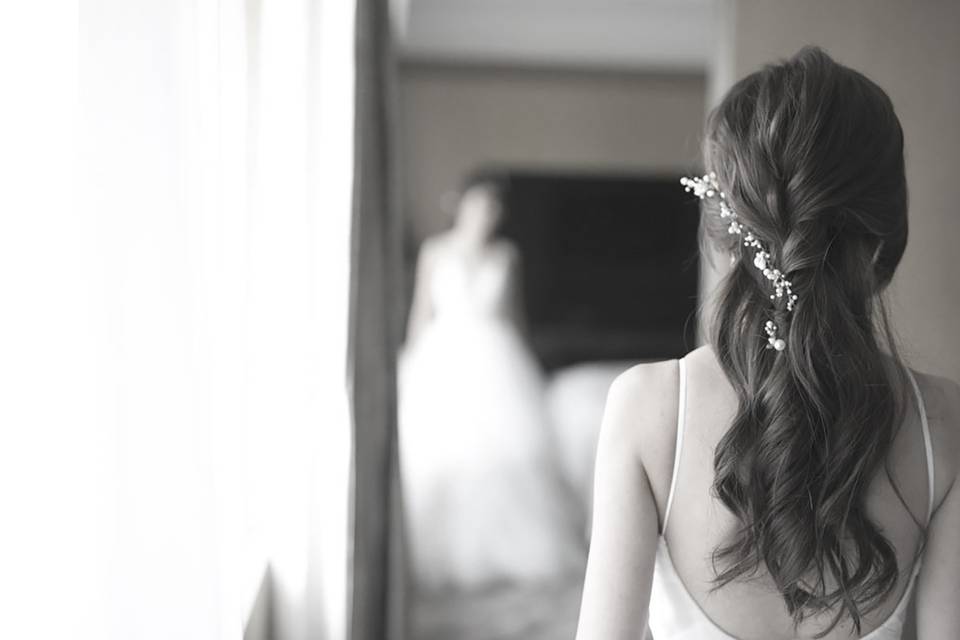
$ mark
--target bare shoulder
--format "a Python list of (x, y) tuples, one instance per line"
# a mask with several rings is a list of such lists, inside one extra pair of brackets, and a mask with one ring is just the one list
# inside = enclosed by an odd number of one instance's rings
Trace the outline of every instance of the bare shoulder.
[(444, 231), (437, 234), (426, 237), (421, 244), (420, 249), (420, 254), (427, 258), (433, 258), (446, 250), (449, 244), (449, 231)]
[(604, 420), (601, 429), (601, 441), (611, 446), (625, 447), (647, 470), (649, 475), (657, 477), (664, 460), (672, 461), (678, 406), (678, 360), (666, 360), (635, 365), (622, 373), (613, 381), (608, 392)]
[(665, 400), (678, 389), (678, 360), (665, 360), (634, 365), (617, 376), (611, 384), (608, 394), (608, 404), (621, 411), (625, 411), (634, 416), (650, 419), (665, 413), (670, 403)]
[(915, 373), (927, 413), (933, 447), (935, 470), (934, 514), (928, 530), (926, 546), (916, 597), (917, 607), (917, 638), (935, 638), (960, 637), (960, 610), (956, 606), (960, 593), (960, 556), (957, 552), (956, 533), (960, 526), (960, 485), (957, 481), (960, 464), (960, 388), (955, 381), (936, 375)]
[(917, 371), (913, 371), (922, 392), (929, 419), (936, 419), (947, 422), (952, 423), (954, 430), (960, 429), (957, 420), (960, 416), (960, 384), (947, 377)]
[(939, 504), (953, 485), (960, 472), (960, 385), (955, 381), (947, 377), (913, 371), (922, 396), (929, 423), (936, 467), (936, 483), (937, 487), (936, 504)]

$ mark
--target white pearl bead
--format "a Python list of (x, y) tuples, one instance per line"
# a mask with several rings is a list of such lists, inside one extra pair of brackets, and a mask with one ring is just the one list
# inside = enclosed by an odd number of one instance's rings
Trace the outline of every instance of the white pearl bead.
[(774, 348), (778, 351), (782, 351), (785, 349), (786, 345), (785, 340), (779, 338), (775, 340), (773, 344)]

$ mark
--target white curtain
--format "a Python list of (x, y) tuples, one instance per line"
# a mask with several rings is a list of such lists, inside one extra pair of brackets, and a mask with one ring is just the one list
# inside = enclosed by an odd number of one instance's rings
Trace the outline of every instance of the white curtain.
[(94, 0), (80, 5), (80, 145), (78, 160), (83, 214), (93, 228), (89, 255), (95, 279), (91, 298), (97, 362), (90, 370), (96, 390), (95, 428), (99, 522), (96, 555), (103, 570), (92, 587), (104, 589), (99, 624), (106, 638), (240, 639), (268, 566), (273, 585), (273, 638), (344, 639), (347, 601), (348, 473), (351, 446), (345, 380), (353, 142), (353, 3), (345, 0)]

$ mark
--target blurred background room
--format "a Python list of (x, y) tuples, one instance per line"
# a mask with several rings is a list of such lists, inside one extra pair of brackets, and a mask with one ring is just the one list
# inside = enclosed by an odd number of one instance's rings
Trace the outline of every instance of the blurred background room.
[[(2, 313), (5, 401), (0, 466), (5, 514), (2, 565), (13, 570), (4, 603), (11, 637), (180, 638), (240, 640), (567, 640), (574, 637), (589, 538), (594, 450), (608, 386), (621, 371), (638, 362), (678, 357), (702, 343), (717, 274), (712, 256), (699, 254), (697, 202), (679, 184), (680, 175), (701, 172), (700, 133), (708, 111), (737, 78), (812, 43), (873, 79), (889, 93), (905, 130), (911, 240), (888, 298), (905, 356), (914, 367), (960, 380), (960, 266), (955, 258), (960, 226), (954, 187), (960, 136), (960, 4), (952, 0), (186, 0), (82, 0), (71, 5), (64, 32), (51, 31), (46, 16), (14, 24), (23, 42), (6, 60), (33, 60), (65, 43), (66, 96), (40, 96), (42, 71), (18, 71), (7, 140), (23, 144), (4, 191), (23, 197), (0, 234), (2, 266), (18, 313)], [(67, 103), (79, 110), (56, 121), (73, 130), (77, 161), (73, 171), (54, 163), (65, 140), (41, 106)], [(61, 175), (77, 196), (63, 207), (53, 201)]]

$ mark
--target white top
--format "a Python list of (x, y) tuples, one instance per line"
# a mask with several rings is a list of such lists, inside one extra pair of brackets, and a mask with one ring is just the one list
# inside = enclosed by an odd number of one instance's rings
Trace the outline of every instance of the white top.
[[(679, 406), (674, 465), (670, 487), (664, 514), (663, 525), (657, 549), (649, 610), (649, 628), (656, 640), (738, 640), (721, 629), (709, 618), (686, 588), (673, 564), (664, 535), (667, 526), (674, 495), (685, 427), (686, 379), (685, 361), (679, 359)], [(880, 626), (861, 638), (861, 640), (900, 640), (907, 611), (907, 605), (921, 567), (921, 558), (916, 558), (909, 582), (893, 612)], [(912, 373), (908, 368), (907, 372), (917, 400), (921, 422), (925, 450), (928, 481), (928, 496), (927, 525), (932, 517), (934, 494), (934, 462), (927, 415), (919, 387)]]
[(483, 319), (500, 314), (508, 303), (509, 286), (511, 275), (508, 261), (501, 256), (488, 250), (488, 254), (481, 257), (476, 264), (469, 266), (462, 257), (445, 254), (439, 257), (431, 274), (431, 278), (427, 286), (435, 313), (437, 318), (453, 318), (455, 322), (462, 322), (465, 317), (475, 317)]

